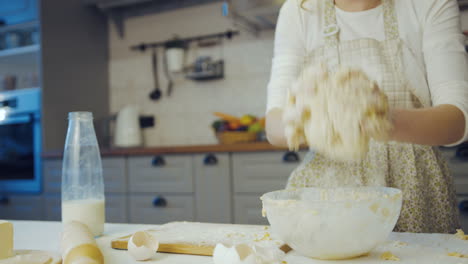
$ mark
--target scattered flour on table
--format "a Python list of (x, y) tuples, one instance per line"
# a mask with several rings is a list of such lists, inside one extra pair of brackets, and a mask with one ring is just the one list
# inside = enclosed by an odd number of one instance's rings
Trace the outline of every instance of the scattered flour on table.
[(468, 240), (468, 235), (466, 235), (462, 229), (457, 229), (457, 233), (454, 235), (458, 238), (462, 240)]
[(446, 254), (449, 255), (447, 256), (462, 258), (468, 258), (468, 255), (466, 255), (456, 252), (451, 252)]
[(396, 261), (400, 261), (400, 259), (389, 251), (385, 251), (387, 252), (382, 253), (380, 257), (380, 259), (385, 260)]

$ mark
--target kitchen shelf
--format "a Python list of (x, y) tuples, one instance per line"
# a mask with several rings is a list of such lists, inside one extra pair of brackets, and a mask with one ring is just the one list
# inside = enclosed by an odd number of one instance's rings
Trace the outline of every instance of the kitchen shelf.
[(32, 45), (21, 47), (8, 49), (0, 50), (0, 59), (7, 58), (14, 56), (34, 55), (35, 55), (39, 52), (40, 48), (40, 45), (38, 44), (34, 44), (36, 45)]

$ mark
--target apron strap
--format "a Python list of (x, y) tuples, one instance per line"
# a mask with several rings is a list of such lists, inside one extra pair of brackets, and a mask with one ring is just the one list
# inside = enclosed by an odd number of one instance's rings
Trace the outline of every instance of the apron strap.
[[(339, 44), (339, 29), (337, 24), (336, 13), (335, 7), (334, 0), (325, 0), (324, 19), (324, 26), (323, 33), (325, 37), (325, 42), (326, 46), (335, 46)], [(384, 27), (386, 40), (391, 40), (399, 38), (399, 33), (398, 22), (394, 6), (394, 0), (382, 0), (383, 13), (384, 17)]]

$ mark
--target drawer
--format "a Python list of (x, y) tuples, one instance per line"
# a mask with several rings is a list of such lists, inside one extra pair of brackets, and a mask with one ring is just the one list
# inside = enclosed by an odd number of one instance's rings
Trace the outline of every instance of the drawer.
[(43, 171), (44, 187), (44, 191), (47, 192), (54, 192), (59, 193), (61, 190), (61, 186), (62, 164), (62, 160), (60, 159), (45, 159), (43, 162)]
[(162, 156), (130, 157), (128, 161), (129, 167), (129, 187), (130, 191), (135, 193), (142, 192), (152, 193), (156, 192), (167, 193), (193, 193), (193, 157), (190, 155), (160, 155)]
[(106, 197), (106, 213), (105, 220), (106, 218), (106, 223), (127, 223), (128, 221), (128, 212), (127, 199), (127, 195), (123, 194), (107, 194)]
[(173, 221), (194, 221), (194, 199), (192, 195), (144, 195), (134, 194), (129, 197), (129, 219), (131, 223), (148, 224), (162, 224)]
[(234, 220), (235, 224), (240, 224), (261, 225), (268, 225), (268, 222), (267, 218), (262, 217), (262, 202), (260, 198), (262, 194), (251, 194), (247, 195), (235, 195), (234, 200)]
[(103, 158), (102, 161), (103, 171), (103, 175), (105, 186), (105, 191), (109, 193), (125, 193), (127, 190), (126, 166), (126, 161), (124, 157), (114, 157), (112, 158)]
[[(127, 223), (127, 202), (126, 195), (116, 194), (111, 195), (107, 194), (105, 203), (106, 207), (106, 214), (105, 218), (107, 223)], [(61, 198), (60, 194), (44, 194), (45, 208), (45, 219), (49, 221), (61, 221)]]
[[(126, 167), (125, 158), (121, 157), (114, 158), (103, 158), (102, 161), (105, 190), (108, 193), (122, 193), (126, 192), (127, 186), (126, 171)], [(56, 159), (52, 160), (45, 160), (43, 169), (44, 175), (44, 191), (47, 193), (60, 193), (61, 189), (62, 161), (63, 160)]]
[(232, 202), (230, 168), (230, 163), (229, 154), (217, 154), (205, 154), (195, 155), (194, 159), (195, 165), (195, 185), (196, 189), (195, 193), (196, 207), (196, 221), (202, 222), (221, 223), (232, 223)]
[(292, 171), (298, 166), (305, 156), (306, 152), (293, 153), (289, 152), (270, 152), (266, 153), (263, 152), (259, 153), (232, 153), (234, 193), (262, 193), (285, 188), (288, 179)]
[(43, 220), (44, 217), (43, 212), (43, 196), (27, 195), (9, 195), (7, 196), (1, 196), (0, 209), (0, 219), (25, 220)]

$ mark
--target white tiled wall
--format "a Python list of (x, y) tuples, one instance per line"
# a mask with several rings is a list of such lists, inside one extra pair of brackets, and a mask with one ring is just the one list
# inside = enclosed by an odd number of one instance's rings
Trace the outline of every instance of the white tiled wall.
[[(155, 102), (150, 100), (148, 96), (154, 85), (151, 68), (151, 52), (142, 53), (129, 50), (129, 46), (143, 42), (162, 41), (170, 38), (175, 34), (184, 37), (221, 32), (234, 28), (231, 20), (222, 16), (220, 4), (210, 4), (176, 11), (129, 19), (125, 23), (125, 37), (121, 40), (110, 22), (110, 68), (111, 110), (113, 114), (128, 104), (136, 104), (140, 106), (142, 114), (155, 114), (157, 127), (144, 130), (146, 146), (154, 146), (217, 143), (209, 124), (216, 118), (211, 113), (218, 111), (239, 115), (247, 113), (258, 115), (264, 115), (266, 100), (266, 87), (268, 82), (273, 50), (273, 31), (263, 32), (260, 37), (254, 37), (250, 33), (241, 30), (241, 34), (230, 41), (226, 41), (223, 49), (216, 47), (208, 49), (192, 49), (186, 57), (190, 63), (199, 55), (210, 55), (217, 59), (224, 53), (226, 71), (224, 80), (205, 82), (195, 82), (179, 77), (175, 83), (173, 95), (169, 97), (163, 96), (162, 100)], [(160, 65), (160, 81), (164, 92), (166, 87), (166, 81)], [(162, 50), (160, 50), (160, 63), (162, 62)]]

